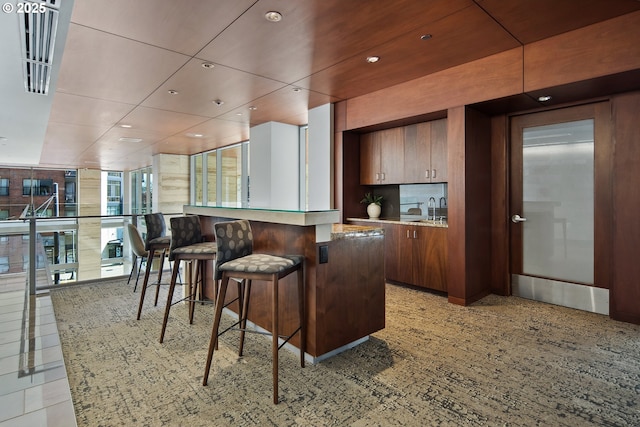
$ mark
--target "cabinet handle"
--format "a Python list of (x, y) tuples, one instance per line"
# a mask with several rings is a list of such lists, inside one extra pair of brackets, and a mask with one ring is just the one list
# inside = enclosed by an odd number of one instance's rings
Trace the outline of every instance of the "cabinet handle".
[(375, 180), (378, 181), (380, 180), (380, 175), (381, 174), (377, 173), (375, 175)]
[(383, 180), (384, 182), (385, 178), (385, 173), (381, 173), (381, 180)]
[(425, 170), (425, 178), (428, 178), (426, 179), (430, 178), (430, 172), (429, 170)]
[(432, 178), (436, 178), (436, 169), (433, 169), (432, 172)]
[(410, 231), (408, 229), (407, 232), (407, 238), (410, 238), (410, 233), (409, 235)]
[(413, 238), (416, 239), (417, 239), (417, 232), (415, 229), (413, 232)]

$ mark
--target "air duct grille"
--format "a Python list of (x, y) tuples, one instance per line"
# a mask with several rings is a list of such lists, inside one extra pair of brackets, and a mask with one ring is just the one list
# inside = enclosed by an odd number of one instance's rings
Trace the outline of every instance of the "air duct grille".
[[(47, 95), (48, 93), (52, 67), (56, 34), (57, 30), (60, 0), (49, 0), (41, 2), (25, 2), (25, 11), (31, 12), (19, 14), (22, 45), (23, 68), (25, 88), (26, 92)], [(26, 8), (26, 3), (30, 4), (32, 8)]]

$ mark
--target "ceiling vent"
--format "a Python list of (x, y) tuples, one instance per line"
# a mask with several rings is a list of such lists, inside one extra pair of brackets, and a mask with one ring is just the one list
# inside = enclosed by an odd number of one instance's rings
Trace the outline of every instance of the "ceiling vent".
[(26, 92), (38, 94), (47, 95), (52, 71), (54, 50), (58, 21), (60, 0), (48, 0), (44, 1), (31, 1), (21, 2), (24, 8), (24, 13), (19, 13), (22, 50), (23, 68), (25, 87)]

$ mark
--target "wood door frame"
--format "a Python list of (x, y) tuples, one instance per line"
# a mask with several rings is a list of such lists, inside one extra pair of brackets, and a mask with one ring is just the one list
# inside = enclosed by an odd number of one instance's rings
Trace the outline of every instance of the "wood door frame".
[[(612, 164), (613, 156), (611, 110), (610, 102), (603, 101), (520, 115), (514, 115), (509, 118), (509, 127), (507, 145), (509, 154), (507, 159), (509, 188), (506, 201), (507, 202), (509, 231), (509, 273), (513, 272), (515, 266), (522, 265), (521, 251), (514, 251), (513, 246), (522, 244), (522, 227), (510, 221), (511, 214), (517, 213), (516, 206), (522, 199), (522, 189), (513, 184), (519, 181), (518, 174), (522, 177), (522, 159), (514, 163), (513, 156), (521, 155), (522, 150), (516, 143), (516, 136), (521, 134), (524, 127), (552, 124), (587, 119), (594, 119), (594, 282), (593, 287), (610, 289), (611, 280), (612, 216)], [(519, 212), (523, 211), (520, 205)]]

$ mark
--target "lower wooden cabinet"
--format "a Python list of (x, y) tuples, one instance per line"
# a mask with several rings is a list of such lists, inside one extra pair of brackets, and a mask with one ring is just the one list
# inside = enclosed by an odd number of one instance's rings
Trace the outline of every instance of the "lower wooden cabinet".
[[(442, 227), (433, 227), (417, 225), (382, 223), (385, 233), (384, 243), (385, 253), (385, 278), (388, 280), (445, 292), (447, 291), (447, 229)], [(363, 222), (351, 221), (351, 223), (361, 225), (371, 225), (371, 222)]]

